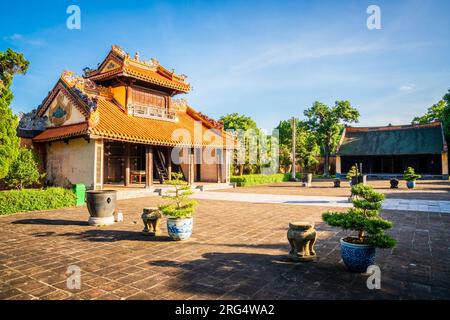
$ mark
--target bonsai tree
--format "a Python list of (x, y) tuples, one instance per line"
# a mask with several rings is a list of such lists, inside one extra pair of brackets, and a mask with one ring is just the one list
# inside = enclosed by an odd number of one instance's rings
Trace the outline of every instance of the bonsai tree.
[(358, 175), (358, 171), (356, 166), (354, 164), (348, 172), (346, 178), (348, 179), (346, 180), (352, 181), (352, 178), (357, 176)]
[(395, 246), (396, 242), (394, 239), (384, 233), (385, 230), (392, 227), (392, 223), (379, 217), (381, 206), (381, 202), (384, 198), (383, 194), (374, 191), (372, 187), (367, 185), (359, 184), (352, 187), (352, 193), (355, 195), (352, 201), (354, 207), (345, 212), (327, 212), (322, 215), (324, 221), (331, 226), (340, 227), (346, 230), (354, 230), (358, 233), (356, 237), (346, 237), (344, 241), (357, 244), (368, 244), (377, 248), (391, 248)]
[(415, 172), (414, 168), (410, 167), (408, 167), (404, 172), (404, 179), (407, 181), (411, 181), (411, 182), (416, 180), (422, 177), (421, 176), (421, 175), (415, 173)]
[(172, 200), (172, 203), (168, 204), (163, 204), (158, 207), (162, 214), (178, 219), (190, 218), (195, 212), (196, 201), (187, 199), (193, 193), (190, 189), (190, 187), (186, 181), (182, 180), (183, 174), (174, 172), (172, 175), (172, 180), (168, 180), (163, 183), (174, 186), (176, 188), (173, 190), (168, 190), (169, 195), (164, 195), (163, 198)]

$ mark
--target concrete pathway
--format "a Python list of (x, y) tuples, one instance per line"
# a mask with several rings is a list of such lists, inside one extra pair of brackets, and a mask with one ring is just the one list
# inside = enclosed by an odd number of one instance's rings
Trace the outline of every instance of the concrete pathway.
[[(347, 197), (308, 196), (260, 194), (253, 193), (209, 192), (195, 193), (191, 198), (207, 200), (230, 201), (261, 203), (284, 204), (298, 205), (327, 206), (347, 208), (352, 206)], [(450, 213), (450, 201), (434, 200), (399, 199), (387, 199), (383, 201), (383, 209), (388, 210), (418, 211), (429, 212)]]

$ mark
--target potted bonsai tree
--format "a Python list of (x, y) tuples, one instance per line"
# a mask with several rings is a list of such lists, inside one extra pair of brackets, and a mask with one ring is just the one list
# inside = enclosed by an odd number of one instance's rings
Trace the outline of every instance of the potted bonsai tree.
[(410, 167), (408, 167), (404, 172), (404, 178), (407, 182), (407, 185), (408, 189), (412, 189), (414, 188), (416, 183), (415, 181), (420, 178), (421, 178), (421, 175), (415, 173), (415, 172), (414, 168)]
[(340, 240), (341, 246), (341, 256), (347, 268), (352, 271), (359, 272), (365, 272), (368, 266), (373, 265), (375, 261), (376, 252), (376, 248), (393, 248), (397, 242), (383, 232), (392, 227), (392, 223), (379, 217), (381, 206), (381, 202), (384, 198), (383, 194), (374, 191), (372, 187), (367, 185), (359, 184), (352, 187), (353, 199), (353, 207), (346, 212), (327, 212), (322, 215), (323, 220), (331, 226), (357, 231), (357, 236), (349, 236)]
[(358, 170), (356, 166), (354, 164), (348, 172), (346, 177), (349, 182), (350, 186), (355, 185), (358, 183), (357, 177), (358, 175)]
[(173, 240), (186, 240), (191, 236), (193, 228), (193, 215), (195, 212), (196, 201), (190, 200), (187, 198), (193, 193), (190, 189), (190, 187), (186, 181), (182, 180), (182, 174), (174, 172), (172, 175), (172, 180), (165, 181), (165, 184), (174, 186), (174, 190), (168, 190), (168, 194), (163, 196), (163, 198), (172, 200), (172, 203), (160, 205), (159, 208), (163, 215), (167, 215), (167, 227), (169, 235)]

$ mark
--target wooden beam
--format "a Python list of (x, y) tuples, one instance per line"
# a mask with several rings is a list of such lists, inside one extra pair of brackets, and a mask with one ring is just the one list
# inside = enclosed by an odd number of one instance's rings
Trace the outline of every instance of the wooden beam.
[(146, 148), (146, 162), (145, 166), (146, 170), (146, 183), (145, 187), (148, 188), (152, 186), (153, 184), (153, 147), (149, 145), (147, 145)]
[(216, 160), (217, 178), (217, 183), (221, 183), (222, 181), (222, 176), (221, 178), (222, 172), (221, 173), (222, 167), (221, 165), (222, 161), (222, 149), (217, 148), (215, 151), (216, 153)]
[(192, 148), (189, 148), (189, 152), (188, 159), (189, 159), (188, 164), (188, 184), (191, 185), (194, 183), (195, 179), (194, 174), (194, 150), (196, 149)]

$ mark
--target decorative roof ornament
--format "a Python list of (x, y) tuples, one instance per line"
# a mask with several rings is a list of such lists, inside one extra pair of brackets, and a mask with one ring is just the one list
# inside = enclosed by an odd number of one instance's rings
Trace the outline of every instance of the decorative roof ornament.
[(218, 120), (218, 121), (212, 118), (211, 118), (204, 114), (200, 112), (197, 112), (200, 117), (204, 120), (209, 123), (214, 127), (220, 130), (222, 130), (224, 129), (224, 125), (223, 121)]
[(117, 45), (112, 45), (112, 51), (113, 51), (117, 54), (123, 58), (126, 58), (130, 56), (119, 46)]
[(88, 76), (91, 72), (95, 71), (95, 69), (92, 69), (88, 67), (86, 67), (81, 70), (83, 70), (83, 74), (84, 76)]
[(149, 60), (143, 62), (149, 67), (153, 69), (155, 69), (160, 65), (158, 60), (154, 58), (152, 58)]
[(136, 52), (134, 58), (135, 60), (140, 61), (140, 56), (139, 52)]
[(19, 113), (19, 123), (18, 128), (22, 130), (38, 131), (42, 131), (46, 129), (49, 125), (47, 116), (41, 117), (37, 116), (37, 110), (35, 109), (28, 113)]

